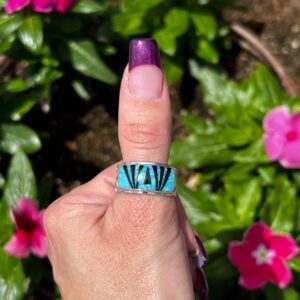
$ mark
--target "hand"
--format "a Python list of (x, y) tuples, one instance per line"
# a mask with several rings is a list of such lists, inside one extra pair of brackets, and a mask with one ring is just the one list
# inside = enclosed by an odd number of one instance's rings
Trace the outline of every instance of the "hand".
[[(199, 247), (195, 241), (194, 232), (177, 197), (168, 197), (119, 193), (115, 192), (116, 165), (113, 165), (99, 174), (93, 179), (53, 202), (47, 210), (45, 216), (45, 226), (47, 234), (47, 252), (53, 267), (54, 277), (60, 289), (63, 298), (67, 300), (85, 299), (182, 299), (187, 300), (194, 299), (191, 266), (188, 252), (199, 252)], [(168, 163), (171, 137), (171, 110), (167, 84), (161, 68), (157, 46), (153, 40), (145, 39), (131, 41), (129, 66), (125, 69), (121, 85), (119, 109), (119, 138), (123, 160)]]

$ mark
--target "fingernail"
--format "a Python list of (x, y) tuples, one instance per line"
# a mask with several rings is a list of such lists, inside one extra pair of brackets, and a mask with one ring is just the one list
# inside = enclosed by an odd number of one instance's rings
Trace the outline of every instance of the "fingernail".
[(200, 269), (197, 269), (196, 272), (196, 278), (194, 284), (194, 286), (198, 293), (200, 300), (204, 300), (208, 298), (209, 290), (209, 289), (206, 277), (204, 271)]
[(130, 44), (129, 55), (129, 90), (132, 95), (136, 98), (141, 99), (153, 99), (161, 97), (163, 86), (163, 76), (160, 58), (159, 50), (156, 41), (152, 39), (133, 39)]
[(193, 258), (194, 258), (194, 260), (196, 267), (200, 269), (204, 267), (207, 264), (208, 258), (206, 251), (202, 242), (199, 236), (195, 233), (194, 238), (197, 249), (197, 250)]

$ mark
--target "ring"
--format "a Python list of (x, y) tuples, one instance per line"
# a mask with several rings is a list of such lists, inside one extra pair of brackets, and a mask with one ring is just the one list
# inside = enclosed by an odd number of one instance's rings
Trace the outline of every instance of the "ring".
[(172, 196), (176, 194), (176, 169), (168, 166), (164, 164), (147, 162), (126, 162), (118, 165), (116, 184), (116, 192), (124, 192), (140, 194), (144, 194), (163, 195)]

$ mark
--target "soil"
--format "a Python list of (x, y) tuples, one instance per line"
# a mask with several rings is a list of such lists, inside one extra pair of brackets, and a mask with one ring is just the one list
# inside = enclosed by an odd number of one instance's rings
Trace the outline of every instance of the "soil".
[[(34, 166), (39, 178), (50, 175), (54, 180), (54, 187), (52, 195), (52, 199), (67, 192), (73, 188), (90, 179), (109, 165), (121, 159), (117, 135), (117, 116), (118, 96), (115, 89), (103, 85), (99, 86), (99, 97), (92, 102), (85, 102), (77, 97), (65, 82), (60, 82), (51, 102), (49, 113), (43, 113), (42, 107), (36, 107), (26, 118), (27, 123), (35, 128), (40, 128), (40, 134), (43, 138), (43, 147), (41, 151), (33, 156)], [(290, 76), (294, 78), (300, 87), (300, 62), (298, 58), (300, 54), (300, 0), (238, 0), (235, 7), (224, 11), (224, 19), (228, 22), (240, 22), (248, 27), (260, 37), (270, 50), (274, 54), (280, 59)], [(185, 109), (194, 114), (201, 114), (201, 93), (197, 88), (195, 82), (188, 77), (183, 79), (182, 83), (171, 87), (171, 93), (173, 104), (173, 138), (178, 139), (186, 134), (181, 122), (180, 115)], [(234, 79), (240, 80), (252, 70), (258, 61), (248, 53), (241, 49), (235, 44), (231, 52), (224, 54), (223, 60), (229, 72)], [(183, 170), (180, 175), (187, 179), (192, 173)], [(64, 90), (64, 96), (60, 93), (60, 89)], [(181, 91), (185, 90), (185, 98)], [(187, 90), (190, 94), (186, 95)]]

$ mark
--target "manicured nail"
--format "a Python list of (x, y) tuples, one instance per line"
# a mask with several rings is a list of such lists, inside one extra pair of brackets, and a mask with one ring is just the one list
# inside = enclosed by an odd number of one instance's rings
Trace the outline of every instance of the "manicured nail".
[(195, 243), (197, 247), (197, 250), (194, 256), (193, 257), (196, 267), (200, 269), (204, 267), (207, 264), (208, 258), (206, 251), (202, 242), (198, 235), (195, 233), (194, 237)]
[(129, 91), (135, 98), (140, 99), (155, 99), (160, 97), (162, 93), (163, 85), (163, 76), (160, 58), (159, 50), (156, 41), (152, 39), (135, 39), (130, 42), (129, 57)]
[(196, 278), (194, 284), (194, 286), (198, 293), (200, 300), (204, 300), (208, 298), (209, 290), (209, 289), (206, 277), (204, 271), (200, 269), (197, 269), (196, 272)]

